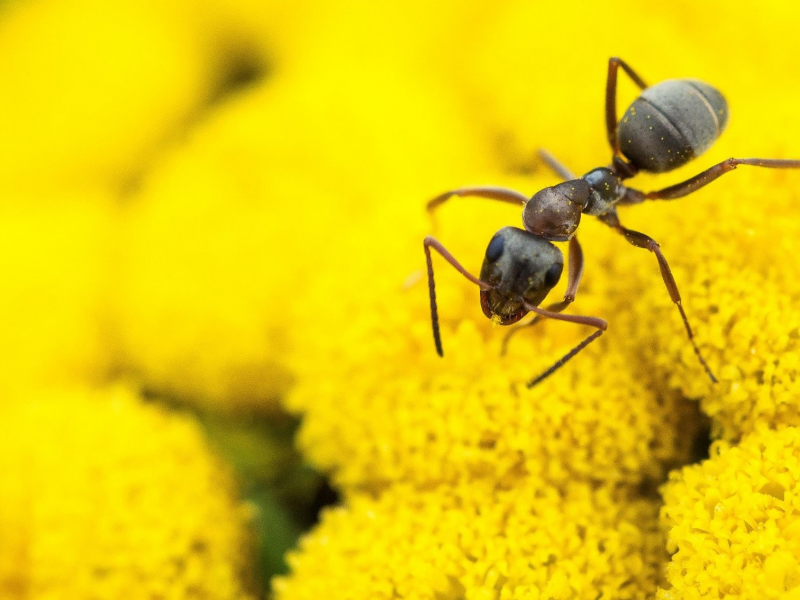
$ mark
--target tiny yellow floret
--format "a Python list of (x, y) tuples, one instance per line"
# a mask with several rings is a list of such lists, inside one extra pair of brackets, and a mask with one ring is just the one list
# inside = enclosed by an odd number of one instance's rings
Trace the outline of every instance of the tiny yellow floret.
[(563, 494), (529, 479), (508, 490), (474, 482), (424, 491), (402, 484), (394, 486), (378, 499), (355, 493), (344, 506), (326, 511), (320, 526), (302, 540), (299, 550), (288, 556), (293, 575), (273, 582), (277, 600), (358, 599), (390, 600), (397, 597), (434, 600), (468, 598), (552, 598), (581, 600), (599, 598), (638, 599), (654, 595), (664, 560), (663, 542), (656, 525), (657, 502), (629, 496), (623, 498), (606, 488), (593, 490), (591, 485), (574, 484)]

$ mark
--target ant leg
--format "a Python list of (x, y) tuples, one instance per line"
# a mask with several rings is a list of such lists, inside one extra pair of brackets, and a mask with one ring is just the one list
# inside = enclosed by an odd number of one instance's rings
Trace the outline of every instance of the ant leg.
[(424, 239), (424, 248), (426, 257), (430, 299), (431, 315), (434, 340), (437, 352), (439, 356), (443, 356), (443, 352), (439, 327), (438, 313), (436, 301), (433, 268), (430, 250), (431, 246), (442, 256), (458, 271), (466, 278), (483, 290), (487, 290), (492, 289), (492, 286), (475, 277), (471, 274), (454, 258), (450, 252), (446, 250), (442, 244), (433, 237), (429, 236)]
[(584, 257), (582, 249), (578, 241), (577, 236), (573, 236), (570, 240), (568, 260), (568, 285), (564, 297), (564, 308), (574, 301), (583, 274), (584, 266)]
[(539, 148), (537, 152), (539, 156), (552, 171), (566, 181), (574, 180), (576, 177), (571, 171), (558, 160), (555, 156), (545, 149)]
[(473, 196), (516, 204), (524, 205), (530, 198), (519, 192), (507, 188), (491, 186), (483, 186), (481, 187), (469, 187), (452, 190), (439, 195), (428, 202), (427, 207), (428, 212), (431, 213), (437, 208), (453, 196)]
[(768, 159), (750, 158), (742, 159), (730, 158), (718, 164), (685, 181), (657, 191), (649, 192), (644, 194), (644, 199), (655, 199), (668, 200), (680, 198), (694, 192), (741, 165), (755, 166), (769, 168), (800, 168), (800, 160)]
[(617, 129), (618, 124), (616, 103), (617, 89), (617, 74), (620, 66), (634, 82), (638, 86), (643, 90), (649, 86), (621, 59), (617, 57), (609, 58), (606, 91), (606, 123), (608, 140), (612, 150), (614, 157), (621, 157), (621, 153), (618, 142)]
[[(582, 276), (584, 268), (584, 258), (582, 249), (575, 235), (570, 240), (568, 264), (568, 286), (562, 301), (549, 305), (545, 310), (552, 312), (560, 313), (570, 305), (575, 299)], [(510, 339), (521, 330), (534, 325), (540, 321), (542, 317), (538, 315), (527, 324), (510, 329), (503, 340), (500, 355), (505, 356)]]
[(628, 229), (621, 225), (617, 214), (615, 210), (605, 215), (599, 216), (600, 220), (622, 234), (628, 242), (637, 247), (646, 249), (654, 253), (658, 261), (662, 277), (671, 299), (676, 305), (682, 318), (691, 344), (698, 359), (713, 383), (717, 383), (717, 379), (702, 356), (694, 338), (693, 332), (690, 326), (682, 304), (682, 300), (677, 286), (666, 259), (661, 251), (658, 243), (645, 234)]
[(590, 343), (602, 335), (607, 328), (607, 322), (601, 318), (576, 315), (565, 315), (536, 307), (525, 302), (524, 306), (529, 310), (543, 317), (596, 327), (598, 330), (591, 334), (544, 372), (530, 381), (527, 385), (530, 388), (534, 386), (556, 371)]

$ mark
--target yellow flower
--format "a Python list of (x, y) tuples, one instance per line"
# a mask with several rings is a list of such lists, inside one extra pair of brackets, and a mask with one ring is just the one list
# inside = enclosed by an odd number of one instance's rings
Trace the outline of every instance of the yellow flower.
[(654, 593), (659, 580), (664, 551), (656, 520), (657, 503), (615, 493), (607, 487), (593, 490), (591, 485), (574, 483), (563, 494), (529, 477), (504, 490), (474, 482), (422, 491), (401, 483), (392, 487), (377, 499), (361, 494), (352, 495), (345, 506), (327, 510), (318, 528), (302, 540), (299, 551), (288, 556), (294, 576), (273, 582), (278, 600), (300, 600), (332, 596), (340, 598), (365, 598), (524, 599), (641, 598)]
[[(621, 54), (650, 82), (680, 75), (704, 78), (724, 90), (733, 108), (730, 130), (709, 155), (666, 177), (640, 177), (632, 183), (646, 189), (670, 185), (729, 155), (799, 156), (795, 17), (769, 18), (789, 4), (775, 0), (745, 11), (719, 0), (686, 6), (573, 3), (569, 8), (515, 0), (488, 7), (478, 2), (308, 3), (237, 1), (106, 3), (89, 0), (8, 4), (0, 22), (0, 78), (9, 91), (0, 100), (0, 189), (9, 202), (82, 197), (81, 204), (33, 219), (24, 208), (3, 209), (8, 258), (2, 393), (0, 414), (10, 433), (0, 439), (0, 543), (0, 585), (18, 595), (125, 596), (247, 595), (244, 520), (227, 476), (206, 449), (191, 421), (143, 405), (124, 391), (35, 395), (24, 387), (36, 383), (96, 383), (117, 366), (150, 390), (224, 410), (273, 410), (280, 401), (305, 418), (299, 441), (312, 462), (332, 472), (346, 499), (291, 557), (295, 573), (277, 583), (281, 598), (327, 595), (494, 598), (640, 597), (655, 593), (666, 559), (652, 491), (670, 469), (686, 464), (704, 429), (701, 407), (727, 449), (697, 469), (710, 478), (677, 480), (666, 491), (675, 557), (664, 599), (685, 583), (726, 590), (749, 578), (778, 598), (797, 581), (790, 510), (797, 474), (772, 467), (795, 459), (748, 445), (752, 435), (792, 449), (798, 419), (798, 235), (796, 174), (743, 168), (688, 199), (621, 210), (624, 223), (658, 239), (671, 264), (701, 349), (721, 381), (712, 387), (694, 356), (652, 257), (588, 217), (579, 233), (587, 255), (585, 279), (571, 312), (609, 318), (609, 332), (533, 391), (523, 385), (586, 337), (582, 327), (548, 321), (517, 335), (502, 356), (503, 331), (481, 316), (475, 287), (434, 256), (445, 359), (433, 352), (421, 240), (431, 231), (475, 274), (490, 235), (502, 225), (519, 224), (519, 209), (457, 199), (429, 221), (422, 206), (433, 194), (462, 185), (493, 183), (531, 193), (555, 181), (532, 152), (547, 146), (578, 174), (607, 161), (602, 101), (607, 57)], [(774, 523), (746, 565), (744, 549), (716, 543), (739, 524)], [(713, 519), (707, 500), (724, 496), (742, 511), (698, 544), (695, 527)], [(80, 208), (126, 198), (121, 218)], [(753, 485), (733, 488), (735, 468), (748, 474)], [(622, 77), (620, 105), (635, 92)], [(252, 87), (225, 95), (250, 76)], [(682, 498), (704, 498), (683, 510)], [(723, 458), (734, 466), (713, 473)]]
[[(482, 161), (483, 152), (465, 140), (462, 123), (415, 81), (386, 79), (374, 89), (375, 79), (365, 80), (361, 74), (335, 73), (335, 77), (281, 76), (231, 102), (198, 130), (190, 142), (151, 174), (126, 212), (124, 264), (120, 274), (118, 299), (125, 359), (150, 388), (223, 409), (272, 409), (292, 380), (286, 357), (295, 338), (291, 330), (308, 327), (313, 315), (327, 311), (327, 301), (320, 297), (302, 313), (297, 307), (318, 278), (342, 267), (346, 238), (384, 212), (381, 205), (394, 202), (406, 207), (409, 199), (439, 188)], [(401, 116), (387, 121), (386, 110)], [(405, 106), (414, 106), (414, 112), (402, 115)], [(408, 157), (398, 163), (398, 152)]]
[[(618, 312), (614, 324), (635, 338), (643, 360), (650, 364), (655, 379), (700, 401), (704, 411), (712, 417), (714, 436), (734, 441), (760, 426), (800, 425), (800, 370), (798, 338), (800, 330), (800, 316), (794, 308), (800, 301), (800, 269), (793, 257), (800, 251), (800, 220), (789, 216), (800, 198), (794, 180), (800, 180), (799, 172), (774, 172), (742, 168), (685, 202), (695, 202), (689, 211), (678, 204), (645, 206), (630, 210), (629, 226), (646, 231), (661, 242), (681, 289), (690, 320), (706, 356), (721, 382), (709, 386), (680, 327), (680, 323), (649, 256), (636, 257), (619, 242), (620, 255), (608, 271), (619, 284), (617, 290), (619, 298), (638, 296), (634, 305)], [(770, 155), (779, 155), (778, 144)]]
[[(337, 338), (317, 335), (319, 324), (307, 323), (302, 348), (316, 359), (310, 363), (299, 356), (296, 367), (302, 374), (286, 399), (289, 407), (305, 415), (298, 442), (316, 464), (333, 472), (337, 482), (346, 488), (380, 489), (389, 483), (412, 482), (425, 486), (484, 477), (510, 485), (524, 474), (536, 474), (559, 486), (576, 478), (630, 483), (662, 480), (665, 470), (688, 460), (688, 449), (698, 424), (696, 407), (671, 392), (660, 392), (643, 384), (612, 336), (595, 343), (554, 376), (531, 390), (523, 384), (553, 363), (586, 334), (578, 327), (562, 323), (547, 323), (519, 333), (509, 345), (508, 356), (500, 356), (505, 330), (493, 326), (480, 312), (477, 290), (435, 257), (445, 356), (439, 359), (433, 347), (426, 282), (419, 280), (407, 290), (403, 283), (424, 261), (420, 240), (350, 262), (350, 271), (318, 275), (314, 283), (339, 301), (326, 309), (327, 321), (337, 332)], [(472, 219), (456, 218), (457, 208), (440, 217), (451, 232), (485, 229), (483, 209), (475, 205)], [(475, 273), (480, 253), (448, 233), (458, 254)], [(586, 292), (580, 304), (599, 307), (586, 313), (601, 314), (602, 299)]]
[(229, 473), (209, 451), (194, 420), (145, 404), (124, 387), (95, 391), (33, 391), (0, 405), (0, 421), (4, 430), (0, 438), (0, 594), (4, 598), (183, 598), (195, 595), (218, 599), (249, 598), (248, 510), (238, 502)]
[[(440, 516), (424, 517), (427, 506), (455, 496), (447, 516), (463, 519), (461, 500), (477, 489), (528, 490), (532, 480), (559, 491), (583, 484), (636, 486), (660, 481), (667, 469), (690, 461), (689, 445), (702, 439), (703, 420), (694, 399), (711, 415), (715, 435), (734, 440), (760, 423), (770, 426), (798, 425), (796, 324), (790, 311), (797, 303), (797, 218), (780, 218), (798, 205), (792, 179), (800, 174), (743, 167), (689, 199), (620, 209), (622, 222), (657, 239), (670, 262), (701, 349), (722, 382), (713, 387), (696, 358), (651, 254), (633, 247), (608, 228), (587, 217), (579, 233), (588, 259), (582, 288), (570, 312), (608, 318), (610, 331), (542, 385), (528, 391), (522, 384), (554, 362), (587, 334), (578, 327), (551, 321), (515, 336), (505, 357), (500, 352), (503, 333), (481, 315), (476, 288), (434, 255), (445, 355), (441, 360), (433, 352), (421, 240), (430, 230), (476, 276), (487, 241), (500, 225), (519, 224), (519, 211), (478, 200), (454, 200), (429, 223), (416, 211), (389, 201), (373, 207), (374, 219), (346, 230), (336, 248), (341, 269), (317, 275), (296, 312), (307, 316), (325, 305), (324, 317), (299, 322), (291, 331), (290, 359), (297, 378), (286, 405), (304, 416), (299, 443), (315, 463), (332, 472), (349, 497), (345, 510), (322, 525), (293, 559), (294, 575), (280, 585), (286, 598), (303, 597), (327, 584), (338, 594), (375, 595), (407, 592), (411, 597), (488, 596), (479, 583), (426, 582), (414, 591), (395, 587), (407, 577), (408, 558), (422, 554), (434, 572), (459, 572), (442, 567), (448, 546), (423, 551), (401, 545), (408, 538), (441, 533)], [(583, 6), (579, 22), (571, 13), (528, 3), (511, 3), (479, 30), (480, 43), (467, 45), (463, 67), (446, 74), (451, 85), (458, 85), (465, 107), (474, 106), (472, 133), (506, 168), (478, 172), (433, 192), (469, 184), (503, 184), (530, 194), (555, 180), (538, 167), (527, 181), (508, 174), (530, 170), (532, 150), (546, 145), (578, 174), (609, 160), (601, 116), (607, 56), (620, 53), (651, 83), (670, 77), (700, 76), (723, 89), (733, 109), (730, 130), (712, 153), (669, 176), (636, 178), (631, 184), (646, 190), (667, 187), (729, 156), (800, 157), (800, 145), (783, 124), (796, 121), (797, 81), (778, 80), (773, 90), (740, 76), (747, 68), (758, 74), (765, 55), (736, 48), (736, 68), (714, 56), (685, 21), (714, 22), (713, 40), (737, 33), (746, 24), (757, 36), (772, 37), (770, 21), (750, 23), (750, 11), (713, 19), (722, 5), (695, 6), (688, 14), (659, 8), (643, 14), (627, 7)], [(351, 576), (352, 589), (334, 575), (345, 560), (368, 560)], [(625, 34), (587, 39), (584, 21)], [(403, 537), (367, 516), (384, 510)], [(394, 560), (380, 542), (383, 534), (403, 549)], [(773, 59), (789, 73), (794, 52), (784, 50)], [(508, 581), (506, 597), (527, 591), (521, 580)], [(578, 590), (564, 587), (545, 591), (545, 597), (577, 595)], [(787, 563), (783, 554), (769, 564), (769, 572), (780, 573)], [(387, 509), (402, 495), (409, 511)], [(564, 581), (559, 574), (546, 572), (553, 587)], [(604, 513), (590, 503), (584, 508), (600, 519)], [(634, 87), (624, 82), (620, 106)], [(366, 508), (363, 492), (378, 496)], [(705, 548), (710, 554), (697, 560), (714, 560), (716, 548)], [(763, 114), (764, 97), (769, 97), (770, 114)], [(515, 530), (503, 539), (524, 540)], [(504, 597), (496, 587), (489, 597)]]
[(263, 78), (273, 54), (285, 53), (298, 39), (285, 39), (285, 31), (275, 25), (278, 14), (284, 26), (298, 18), (280, 2), (208, 0), (200, 3), (121, 0), (110, 4), (101, 0), (45, 0), (3, 3), (0, 13), (0, 77), (5, 91), (0, 100), (0, 192), (5, 196), (13, 192), (48, 194), (65, 190), (110, 192), (117, 198), (130, 194), (153, 163), (225, 94), (248, 77)]
[[(709, 387), (682, 332), (680, 320), (664, 289), (653, 257), (632, 247), (610, 231), (586, 220), (579, 234), (588, 257), (584, 290), (605, 295), (604, 315), (609, 315), (609, 340), (629, 354), (629, 366), (657, 390), (669, 387), (698, 400), (713, 418), (715, 436), (735, 440), (761, 422), (777, 425), (798, 424), (797, 311), (797, 232), (797, 172), (744, 167), (688, 198), (619, 209), (623, 223), (658, 240), (674, 271), (694, 331), (722, 382)], [(602, 119), (607, 56), (622, 55), (650, 84), (671, 77), (698, 77), (722, 89), (730, 104), (731, 118), (727, 132), (707, 155), (668, 175), (636, 177), (630, 185), (656, 190), (687, 178), (730, 156), (800, 157), (800, 125), (795, 113), (800, 81), (784, 74), (794, 72), (798, 43), (791, 33), (797, 26), (797, 15), (780, 0), (762, 6), (758, 16), (716, 0), (676, 10), (668, 5), (633, 8), (623, 3), (590, 4), (547, 12), (537, 3), (511, 3), (487, 29), (483, 43), (471, 47), (475, 54), (455, 81), (468, 91), (462, 96), (467, 106), (479, 107), (474, 116), (488, 141), (504, 138), (509, 149), (508, 167), (516, 166), (541, 145), (550, 149), (578, 174), (607, 160), (608, 151)], [(614, 35), (593, 37), (591, 48), (568, 52), (562, 44), (577, 34), (575, 14), (585, 23), (613, 23)], [(634, 98), (634, 86), (621, 75), (619, 108)], [(594, 307), (582, 292), (573, 310), (587, 313)]]
[(59, 202), (45, 209), (38, 205), (44, 199), (13, 195), (14, 201), (0, 204), (0, 358), (0, 405), (8, 402), (11, 390), (22, 392), (32, 385), (86, 384), (103, 382), (117, 361), (114, 336), (110, 328), (113, 318), (110, 302), (109, 280), (114, 258), (113, 232), (116, 225), (116, 213), (106, 207), (107, 197), (92, 198), (61, 195)]
[(800, 587), (800, 544), (797, 533), (800, 528), (800, 429), (790, 427), (777, 431), (761, 426), (736, 446), (723, 442), (715, 443), (709, 460), (674, 473), (663, 490), (665, 503), (661, 513), (663, 524), (668, 533), (668, 550), (674, 554), (667, 570), (667, 587), (659, 592), (658, 598), (716, 598), (726, 596), (742, 598), (795, 598)]

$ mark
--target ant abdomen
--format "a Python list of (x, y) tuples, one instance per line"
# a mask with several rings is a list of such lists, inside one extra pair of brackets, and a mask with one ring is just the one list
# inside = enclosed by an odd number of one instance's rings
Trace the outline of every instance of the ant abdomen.
[(645, 89), (626, 111), (618, 126), (619, 147), (624, 156), (638, 169), (658, 173), (673, 170), (689, 162), (710, 148), (726, 127), (728, 119), (728, 109), (726, 101), (719, 91), (702, 81), (691, 79), (676, 79), (665, 81)]

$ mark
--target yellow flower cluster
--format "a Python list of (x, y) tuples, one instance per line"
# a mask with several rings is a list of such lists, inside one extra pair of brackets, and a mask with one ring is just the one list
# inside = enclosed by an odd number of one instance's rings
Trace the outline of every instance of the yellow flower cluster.
[[(472, 273), (478, 273), (486, 242), (498, 227), (519, 223), (519, 209), (478, 200), (455, 199), (428, 220), (423, 202), (441, 191), (469, 184), (507, 185), (528, 194), (555, 182), (533, 152), (545, 145), (578, 174), (607, 161), (602, 102), (607, 57), (621, 54), (649, 81), (693, 75), (723, 88), (732, 106), (731, 129), (709, 155), (669, 176), (634, 180), (644, 190), (671, 185), (728, 156), (800, 157), (796, 17), (773, 19), (788, 3), (768, 0), (755, 13), (719, 0), (686, 6), (580, 2), (564, 7), (510, 0), (491, 7), (481, 2), (283, 2), (38, 0), (3, 4), (0, 29), (0, 208), (2, 327), (0, 353), (0, 596), (29, 597), (247, 597), (246, 517), (224, 467), (209, 453), (192, 420), (144, 405), (131, 391), (31, 392), (32, 385), (91, 386), (122, 372), (148, 391), (222, 411), (272, 411), (283, 405), (304, 417), (299, 443), (313, 463), (331, 472), (345, 496), (290, 558), (293, 574), (276, 582), (278, 598), (361, 597), (458, 599), (704, 597), (756, 588), (791, 595), (796, 579), (792, 496), (800, 476), (793, 453), (800, 416), (800, 352), (797, 173), (743, 168), (690, 198), (620, 210), (623, 223), (658, 239), (670, 262), (701, 349), (721, 382), (712, 387), (695, 358), (652, 257), (588, 217), (578, 233), (587, 256), (584, 282), (570, 312), (608, 318), (609, 332), (533, 390), (524, 385), (587, 335), (580, 326), (547, 321), (516, 335), (502, 354), (504, 331), (482, 317), (476, 288), (434, 255), (445, 358), (434, 352), (421, 240), (432, 232)], [(671, 470), (688, 463), (706, 425), (704, 412), (719, 443), (711, 460), (672, 477), (659, 530), (657, 488)], [(623, 76), (620, 106), (636, 93)]]
[[(324, 589), (339, 596), (483, 597), (645, 597), (660, 583), (664, 557), (627, 545), (625, 555), (639, 553), (643, 579), (610, 582), (587, 558), (594, 545), (577, 543), (562, 520), (549, 516), (582, 549), (561, 558), (551, 571), (529, 561), (524, 575), (508, 566), (505, 544), (538, 549), (525, 527), (494, 530), (473, 545), (471, 533), (484, 525), (461, 514), (475, 490), (484, 490), (485, 507), (521, 506), (529, 514), (540, 515), (529, 503), (532, 489), (557, 490), (568, 498), (571, 487), (591, 483), (602, 494), (617, 490), (629, 505), (648, 501), (641, 491), (662, 480), (666, 470), (687, 462), (705, 424), (694, 399), (711, 418), (715, 436), (735, 440), (757, 426), (794, 425), (798, 410), (795, 335), (790, 307), (797, 302), (796, 218), (780, 218), (798, 204), (791, 173), (743, 168), (691, 198), (621, 210), (623, 222), (660, 240), (674, 272), (699, 343), (721, 382), (713, 387), (696, 359), (651, 254), (632, 247), (610, 229), (587, 219), (579, 234), (587, 255), (586, 276), (573, 312), (609, 318), (609, 332), (548, 381), (530, 391), (522, 385), (583, 338), (579, 327), (547, 322), (516, 336), (501, 357), (503, 332), (481, 316), (475, 288), (434, 255), (445, 356), (439, 360), (432, 347), (421, 241), (432, 225), (390, 202), (374, 207), (371, 227), (353, 226), (338, 245), (341, 268), (332, 273), (320, 272), (298, 304), (300, 315), (311, 315), (323, 304), (324, 316), (296, 326), (292, 368), (298, 377), (286, 404), (305, 416), (299, 442), (315, 463), (329, 470), (348, 494), (348, 507), (328, 515), (292, 558), (294, 575), (278, 584), (279, 598), (308, 598)], [(488, 180), (482, 170), (428, 193), (478, 182), (505, 185), (530, 193), (554, 181), (527, 158), (535, 146), (546, 145), (578, 173), (603, 162), (602, 97), (605, 59), (613, 53), (627, 57), (649, 82), (690, 73), (722, 87), (734, 107), (731, 131), (710, 155), (667, 177), (640, 177), (633, 183), (647, 190), (671, 185), (728, 156), (800, 157), (800, 148), (783, 125), (793, 113), (798, 84), (776, 82), (767, 116), (749, 81), (739, 78), (744, 65), (758, 73), (764, 55), (737, 53), (737, 70), (721, 69), (718, 61), (683, 52), (666, 66), (661, 44), (632, 51), (593, 49), (593, 70), (579, 53), (553, 54), (568, 22), (563, 14), (545, 15), (540, 6), (515, 4), (486, 22), (477, 42), (465, 44), (471, 71), (450, 73), (469, 103), (481, 108), (470, 126), (476, 138), (502, 147), (503, 167)], [(472, 272), (478, 274), (484, 244), (499, 226), (519, 222), (518, 210), (459, 198), (438, 212), (433, 227), (437, 238)], [(675, 37), (675, 46), (691, 47), (696, 30), (681, 25), (686, 15), (631, 16), (628, 10), (615, 27), (624, 32), (648, 27), (648, 37)], [(585, 494), (577, 504), (600, 523), (617, 523), (608, 504)], [(725, 10), (714, 39), (738, 30), (749, 16)], [(483, 555), (493, 556), (481, 573), (501, 573), (500, 583), (474, 580), (470, 564)], [(791, 69), (789, 54), (777, 53), (769, 69)], [(711, 18), (722, 6), (696, 7), (693, 19)], [(715, 561), (715, 549), (707, 546), (694, 560)], [(346, 579), (340, 576), (347, 560), (359, 565)], [(525, 49), (532, 35), (545, 57)], [(767, 23), (755, 24), (758, 35), (771, 36)], [(558, 590), (546, 586), (563, 578), (569, 586)], [(415, 233), (416, 239), (397, 239), (396, 231)], [(553, 93), (553, 81), (564, 82), (563, 94)], [(531, 179), (511, 176), (534, 167)], [(654, 526), (645, 519), (637, 522), (644, 532)], [(425, 582), (409, 591), (406, 581)], [(536, 19), (548, 25), (533, 31)], [(565, 73), (581, 73), (578, 83)]]
[[(665, 469), (688, 460), (688, 446), (698, 425), (696, 407), (670, 392), (656, 393), (638, 381), (624, 354), (602, 339), (575, 361), (576, 366), (529, 390), (523, 383), (547, 367), (580, 339), (582, 331), (564, 324), (543, 324), (514, 337), (506, 357), (500, 355), (504, 331), (492, 327), (488, 320), (457, 319), (459, 315), (480, 316), (476, 290), (463, 284), (447, 271), (443, 261), (437, 262), (445, 353), (441, 360), (433, 348), (425, 281), (403, 290), (403, 282), (420, 261), (421, 245), (414, 244), (396, 265), (380, 265), (381, 256), (375, 257), (372, 267), (385, 281), (361, 290), (346, 311), (354, 324), (341, 330), (339, 339), (318, 339), (314, 363), (288, 396), (289, 407), (306, 412), (299, 441), (317, 464), (334, 471), (337, 482), (347, 488), (379, 489), (392, 482), (414, 482), (424, 487), (484, 476), (510, 485), (522, 475), (535, 475), (561, 486), (576, 478), (627, 484), (663, 480)], [(321, 289), (333, 289), (339, 274), (318, 278)], [(458, 220), (461, 231), (480, 227), (478, 221)], [(349, 317), (337, 314), (331, 317), (346, 323)]]
[(507, 490), (474, 483), (423, 491), (404, 484), (394, 486), (377, 499), (361, 494), (352, 495), (346, 506), (328, 510), (316, 532), (303, 540), (300, 551), (289, 558), (294, 576), (275, 583), (278, 598), (375, 598), (507, 599), (640, 598), (653, 595), (665, 553), (663, 541), (656, 528), (657, 503), (611, 496), (606, 488), (594, 491), (590, 485), (574, 483), (565, 494), (528, 480)]
[(195, 421), (146, 404), (123, 387), (95, 391), (73, 390), (30, 392), (0, 405), (3, 434), (0, 438), (0, 597), (9, 599), (50, 598), (142, 599), (203, 597), (221, 599), (252, 598), (244, 586), (250, 577), (246, 527), (249, 511), (236, 499), (236, 491), (225, 467), (211, 454)]
[(662, 600), (681, 598), (795, 598), (800, 587), (800, 430), (791, 426), (779, 431), (759, 426), (737, 446), (718, 441), (712, 449), (712, 457), (704, 463), (687, 467), (675, 474), (664, 488), (663, 524), (668, 530), (668, 548), (674, 555), (667, 571), (668, 586), (657, 595)]
[[(638, 294), (637, 307), (614, 320), (631, 331), (647, 331), (647, 338), (638, 341), (642, 353), (662, 383), (700, 400), (702, 408), (712, 419), (715, 437), (736, 441), (759, 426), (800, 426), (800, 314), (794, 309), (800, 301), (800, 269), (794, 257), (800, 250), (800, 221), (791, 214), (798, 201), (797, 172), (774, 172), (741, 168), (727, 182), (719, 181), (716, 190), (706, 189), (690, 200), (696, 203), (690, 212), (679, 206), (654, 205), (630, 212), (629, 226), (644, 229), (662, 244), (685, 297), (691, 323), (720, 382), (711, 387), (702, 379), (699, 364), (680, 330), (680, 322), (655, 272), (622, 279), (622, 274), (641, 273), (645, 270), (632, 263), (634, 256), (621, 257), (610, 270), (620, 282), (619, 295)], [(777, 145), (765, 154), (774, 156), (783, 154)], [(651, 261), (642, 261), (642, 267), (652, 267)]]
[(113, 364), (108, 324), (111, 319), (108, 282), (112, 261), (113, 211), (91, 198), (79, 197), (45, 210), (22, 202), (0, 204), (0, 293), (3, 302), (0, 313), (0, 405), (6, 403), (12, 392), (26, 390), (32, 383), (48, 385), (98, 383), (106, 377)]
[(269, 51), (277, 55), (291, 44), (273, 21), (278, 14), (289, 24), (293, 16), (280, 1), (269, 2), (208, 0), (201, 3), (121, 0), (111, 4), (97, 0), (42, 0), (3, 3), (0, 21), (0, 73), (6, 92), (0, 100), (0, 192), (59, 198), (62, 190), (99, 191), (122, 195), (132, 191), (143, 174), (232, 83), (243, 70), (264, 71)]
[(120, 203), (131, 200), (145, 174), (230, 87), (243, 67), (264, 71), (269, 15), (283, 10), (278, 3), (185, 2), (66, 0), (0, 2), (0, 76), (4, 91), (0, 100), (0, 305), (0, 597), (12, 599), (57, 598), (254, 598), (250, 508), (242, 505), (228, 469), (209, 449), (194, 419), (148, 406), (132, 392), (100, 386), (121, 369), (118, 286), (122, 251)]
[[(285, 11), (280, 3), (204, 1), (202, 9), (190, 2), (121, 1), (110, 4), (93, 0), (40, 0), (2, 3), (0, 14), (0, 75), (5, 91), (0, 100), (0, 185), (3, 277), (0, 281), (2, 335), (0, 339), (0, 390), (23, 389), (32, 383), (97, 382), (120, 368), (122, 352), (118, 295), (121, 253), (119, 200), (129, 200), (149, 171), (226, 90), (237, 83), (234, 76), (250, 64), (257, 75), (265, 70), (267, 47), (277, 55), (291, 42), (267, 35), (276, 29), (270, 18)], [(286, 13), (284, 22), (291, 22), (293, 13)]]
[[(340, 269), (346, 243), (329, 243), (330, 230), (346, 231), (367, 219), (358, 212), (372, 213), (372, 196), (384, 194), (385, 181), (398, 181), (397, 189), (385, 192), (400, 201), (420, 196), (425, 172), (445, 172), (478, 162), (465, 151), (448, 153), (452, 141), (440, 135), (449, 120), (444, 105), (428, 99), (420, 88), (385, 82), (363, 100), (327, 98), (319, 102), (307, 102), (317, 88), (367, 87), (367, 82), (338, 74), (336, 83), (281, 76), (220, 108), (171, 159), (150, 175), (136, 201), (125, 214), (126, 251), (119, 286), (122, 341), (127, 362), (158, 390), (224, 408), (269, 408), (292, 381), (285, 360), (295, 327), (326, 306), (319, 299), (303, 313), (295, 307), (319, 275)], [(407, 134), (399, 122), (381, 121), (378, 115), (413, 104), (416, 112), (405, 116)], [(396, 152), (404, 152), (412, 158), (395, 165)], [(344, 138), (354, 148), (349, 154), (339, 148)], [(371, 148), (372, 157), (356, 151), (360, 147)], [(366, 174), (355, 183), (350, 180), (354, 172)]]
[[(381, 253), (357, 253), (358, 239), (352, 242), (353, 257), (346, 271), (319, 274), (301, 308), (324, 292), (340, 300), (326, 311), (328, 322), (335, 325), (336, 337), (319, 335), (319, 322), (299, 333), (308, 336), (297, 348), (314, 348), (311, 363), (300, 356), (294, 367), (301, 374), (287, 399), (288, 406), (305, 414), (299, 442), (317, 464), (333, 472), (336, 482), (348, 492), (347, 508), (325, 519), (290, 560), (295, 575), (275, 585), (280, 599), (312, 598), (324, 589), (334, 589), (338, 597), (408, 597), (595, 598), (600, 590), (610, 597), (637, 598), (655, 593), (665, 561), (653, 497), (641, 491), (664, 479), (667, 469), (689, 461), (691, 443), (700, 425), (696, 406), (677, 395), (642, 384), (621, 350), (602, 340), (579, 357), (585, 366), (567, 369), (530, 391), (523, 384), (580, 339), (580, 330), (548, 323), (516, 336), (506, 357), (499, 356), (503, 334), (488, 321), (463, 317), (478, 311), (476, 290), (437, 264), (446, 358), (440, 359), (433, 349), (425, 284), (418, 274), (422, 255), (419, 239), (403, 244), (384, 237)], [(475, 272), (479, 255), (456, 232), (483, 230), (492, 219), (509, 221), (509, 210), (474, 205), (443, 210), (438, 220), (441, 236), (456, 240), (450, 247)], [(403, 219), (389, 206), (382, 221), (420, 229), (418, 216)], [(602, 306), (602, 285), (596, 285), (584, 305)], [(580, 537), (587, 520), (596, 526), (587, 537)], [(357, 567), (342, 573), (344, 563)], [(537, 561), (530, 555), (552, 557)]]

